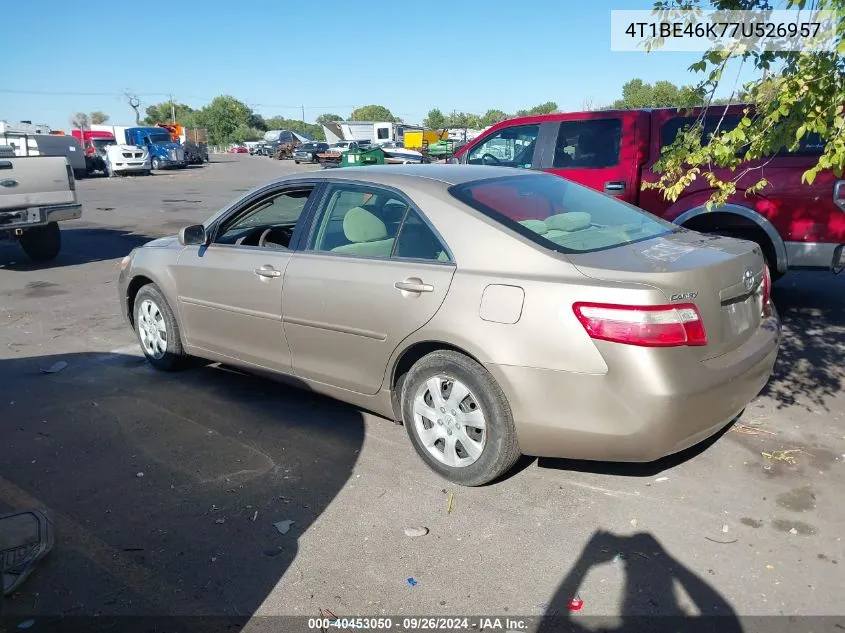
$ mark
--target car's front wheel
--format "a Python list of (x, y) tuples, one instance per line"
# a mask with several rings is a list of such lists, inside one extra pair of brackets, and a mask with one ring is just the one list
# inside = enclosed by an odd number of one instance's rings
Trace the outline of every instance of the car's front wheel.
[(441, 350), (426, 355), (413, 366), (402, 382), (401, 397), (403, 420), (414, 448), (430, 468), (445, 478), (460, 485), (477, 486), (490, 482), (510, 470), (520, 456), (511, 410), (503, 391), (487, 370), (465, 355), (449, 350)]
[(134, 326), (143, 353), (152, 366), (162, 371), (172, 371), (182, 366), (186, 357), (182, 347), (179, 328), (174, 313), (159, 288), (153, 284), (148, 284), (139, 289), (134, 302)]

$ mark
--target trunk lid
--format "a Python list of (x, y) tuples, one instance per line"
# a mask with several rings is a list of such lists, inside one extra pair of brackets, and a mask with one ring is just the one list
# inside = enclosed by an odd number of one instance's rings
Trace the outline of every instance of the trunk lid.
[(748, 241), (681, 230), (664, 236), (600, 251), (566, 255), (582, 274), (595, 279), (613, 281), (630, 281), (646, 284), (661, 290), (670, 304), (692, 303), (698, 308), (707, 336), (707, 345), (693, 348), (702, 360), (716, 357), (731, 351), (749, 339), (762, 320), (764, 261), (759, 245)]

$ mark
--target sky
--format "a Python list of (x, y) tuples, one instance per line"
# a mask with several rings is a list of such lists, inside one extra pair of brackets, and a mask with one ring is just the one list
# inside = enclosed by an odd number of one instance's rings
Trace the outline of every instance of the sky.
[(481, 113), (493, 108), (509, 112), (554, 100), (563, 111), (581, 110), (588, 101), (596, 108), (620, 97), (622, 85), (636, 76), (649, 83), (663, 79), (679, 84), (694, 83), (698, 76), (686, 70), (701, 54), (676, 52), (611, 52), (609, 12), (613, 9), (651, 9), (651, 0), (521, 0), (434, 0), (394, 2), (375, 0), (359, 3), (334, 0), (311, 2), (252, 0), (242, 4), (219, 0), (121, 2), (82, 6), (66, 0), (35, 0), (10, 3), (2, 11), (5, 24), (28, 24), (37, 18), (37, 27), (4, 29), (4, 50), (12, 52), (14, 63), (5, 65), (0, 88), (0, 121), (30, 120), (68, 131), (70, 117), (77, 112), (105, 111), (115, 124), (134, 124), (134, 115), (122, 93), (130, 91), (140, 96), (142, 107), (172, 99), (199, 109), (218, 94), (231, 94), (264, 116), (302, 117), (303, 105), (307, 122), (328, 111), (346, 117), (355, 107), (367, 104), (383, 104), (408, 123), (420, 123), (431, 108)]

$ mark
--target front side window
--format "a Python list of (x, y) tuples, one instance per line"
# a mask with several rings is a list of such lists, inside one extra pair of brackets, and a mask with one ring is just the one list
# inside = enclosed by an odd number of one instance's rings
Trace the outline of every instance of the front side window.
[(380, 139), (388, 139), (389, 137), (389, 130), (386, 128), (381, 128), (377, 130), (377, 138)]
[(561, 122), (556, 143), (553, 167), (557, 169), (579, 168), (583, 169), (590, 168), (596, 169), (616, 166), (619, 162), (622, 131), (622, 123), (620, 119), (597, 119), (591, 120)]
[(470, 150), (466, 161), (470, 164), (494, 165), (527, 168), (532, 166), (534, 150), (539, 132), (539, 125), (526, 125), (506, 128), (500, 130), (484, 140)]
[(256, 246), (272, 248), (289, 248), (293, 233), (302, 216), (303, 211), (313, 188), (305, 188), (270, 194), (249, 204), (247, 208), (222, 226), (215, 240), (216, 244), (246, 246)]
[(608, 249), (666, 234), (678, 229), (674, 225), (631, 205), (560, 177), (548, 174), (533, 174), (524, 176), (486, 179), (453, 186), (448, 190), (455, 198), (540, 245), (564, 253), (588, 252)]

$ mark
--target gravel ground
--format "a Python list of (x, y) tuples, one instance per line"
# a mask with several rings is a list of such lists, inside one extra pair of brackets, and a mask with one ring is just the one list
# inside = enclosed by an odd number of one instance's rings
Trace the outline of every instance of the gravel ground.
[[(63, 253), (49, 266), (30, 265), (14, 243), (0, 246), (0, 511), (41, 506), (54, 513), (56, 547), (5, 606), (12, 618), (82, 615), (318, 615), (320, 608), (341, 616), (415, 614), (533, 616), (567, 613), (567, 600), (577, 595), (584, 601), (575, 626), (589, 628), (590, 614), (842, 615), (845, 433), (843, 384), (845, 348), (845, 276), (793, 272), (775, 285), (775, 302), (785, 322), (785, 338), (775, 375), (765, 393), (750, 405), (740, 423), (709, 443), (653, 465), (619, 465), (527, 459), (504, 481), (478, 490), (454, 487), (427, 470), (413, 452), (402, 427), (337, 402), (217, 366), (200, 366), (176, 375), (160, 375), (146, 366), (118, 309), (115, 286), (119, 259), (136, 245), (207, 217), (242, 192), (281, 173), (315, 167), (227, 154), (202, 167), (145, 178), (93, 179), (78, 182), (85, 208), (82, 220), (66, 224)], [(425, 537), (406, 537), (406, 527), (428, 527)], [(58, 373), (42, 373), (60, 360), (68, 365)], [(294, 521), (284, 535), (273, 524)]]

